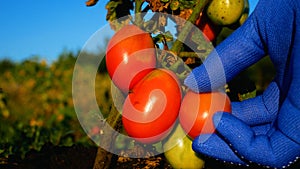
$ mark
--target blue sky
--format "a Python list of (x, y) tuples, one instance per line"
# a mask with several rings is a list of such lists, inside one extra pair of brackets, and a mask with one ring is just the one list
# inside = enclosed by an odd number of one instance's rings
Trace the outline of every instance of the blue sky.
[(44, 59), (51, 61), (55, 59), (64, 49), (74, 51), (80, 50), (91, 35), (101, 27), (106, 24), (105, 16), (106, 14), (105, 5), (107, 1), (101, 0), (96, 6), (90, 7), (85, 7), (85, 0), (25, 0), (13, 2), (4, 0), (0, 2), (0, 19), (1, 23), (0, 36), (0, 58), (9, 58), (18, 61), (37, 55)]
[[(1, 24), (0, 35), (0, 59), (7, 58), (16, 61), (20, 61), (31, 58), (33, 56), (37, 56), (50, 62), (56, 59), (64, 50), (76, 52), (82, 48), (87, 40), (100, 28), (107, 24), (106, 19), (105, 21), (106, 11), (105, 6), (108, 0), (100, 0), (95, 7), (85, 7), (85, 0), (23, 0), (14, 2), (5, 0), (1, 0), (0, 3), (0, 20)], [(258, 0), (249, 0), (252, 6), (251, 11)]]

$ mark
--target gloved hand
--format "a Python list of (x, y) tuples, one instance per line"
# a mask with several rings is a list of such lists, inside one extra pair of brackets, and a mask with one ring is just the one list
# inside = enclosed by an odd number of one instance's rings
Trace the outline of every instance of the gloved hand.
[(252, 163), (258, 164), (263, 166), (278, 167), (288, 166), (300, 157), (300, 152), (300, 41), (300, 1), (296, 0), (260, 0), (256, 8), (245, 23), (230, 36), (219, 45), (216, 48), (208, 57), (201, 66), (195, 68), (185, 80), (185, 85), (195, 92), (207, 92), (218, 89), (244, 69), (255, 63), (265, 56), (269, 55), (276, 69), (276, 76), (272, 82), (262, 95), (240, 102), (232, 102), (232, 114), (220, 112), (214, 115), (213, 120), (217, 130), (216, 134), (207, 134), (198, 136), (193, 142), (193, 150), (201, 154), (221, 160), (237, 164), (248, 165)]

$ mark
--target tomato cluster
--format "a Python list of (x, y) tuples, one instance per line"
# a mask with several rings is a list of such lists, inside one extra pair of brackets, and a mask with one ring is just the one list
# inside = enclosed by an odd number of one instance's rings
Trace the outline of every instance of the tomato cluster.
[[(122, 110), (122, 120), (123, 126), (128, 135), (134, 139), (142, 143), (155, 143), (165, 139), (164, 145), (165, 155), (171, 164), (180, 168), (203, 166), (203, 161), (192, 151), (191, 146), (193, 139), (197, 136), (204, 133), (212, 133), (216, 131), (212, 119), (213, 115), (218, 111), (231, 113), (230, 99), (225, 93), (221, 92), (199, 93), (195, 93), (189, 90), (186, 91), (182, 90), (182, 85), (175, 73), (165, 68), (158, 68), (161, 63), (157, 64), (158, 60), (156, 56), (157, 52), (151, 35), (134, 25), (127, 25), (120, 29), (112, 38), (109, 42), (106, 53), (106, 64), (108, 72), (113, 82), (126, 96)], [(247, 17), (249, 5), (247, 0), (212, 0), (200, 14), (195, 24), (202, 32), (207, 41), (211, 42), (216, 40), (221, 31), (224, 27), (235, 28), (242, 24)], [(182, 166), (181, 159), (193, 159), (193, 163)], [(196, 35), (191, 32), (188, 39)]]
[(133, 25), (126, 25), (116, 33), (109, 42), (106, 54), (106, 63), (108, 72), (115, 85), (127, 96), (123, 105), (122, 116), (123, 125), (128, 135), (141, 142), (146, 143), (154, 143), (164, 138), (172, 128), (177, 118), (179, 112), (182, 96), (179, 82), (175, 74), (169, 70), (156, 67), (156, 61), (155, 48), (150, 34), (145, 32), (138, 27)]
[(109, 75), (114, 83), (126, 96), (123, 106), (122, 113), (122, 122), (127, 134), (136, 140), (143, 143), (154, 143), (162, 140), (170, 133), (178, 117), (182, 127), (189, 136), (193, 138), (201, 133), (202, 127), (205, 134), (213, 132), (213, 125), (211, 119), (212, 115), (217, 111), (225, 111), (230, 112), (230, 102), (226, 95), (218, 92), (210, 93), (194, 93), (189, 90), (183, 98), (182, 91), (180, 82), (174, 72), (163, 68), (156, 67), (156, 58), (154, 45), (150, 34), (133, 25), (126, 25), (113, 36), (108, 45), (106, 56), (106, 62)]
[[(171, 130), (178, 116), (181, 125), (183, 129), (191, 139), (202, 133), (210, 133), (214, 132), (214, 127), (211, 119), (214, 113), (218, 111), (230, 112), (230, 101), (226, 94), (218, 92), (208, 93), (195, 93), (188, 91), (183, 98), (181, 89), (181, 85), (175, 74), (171, 71), (161, 68), (157, 68), (157, 62), (155, 45), (150, 34), (144, 31), (137, 26), (133, 25), (127, 25), (122, 28), (113, 36), (108, 45), (106, 55), (106, 63), (108, 72), (113, 82), (126, 96), (122, 111), (122, 119), (123, 125), (128, 135), (141, 142), (146, 143), (152, 143), (157, 142), (165, 138)], [(239, 19), (243, 19), (248, 0), (239, 1), (231, 0), (227, 1), (219, 0), (212, 0), (200, 15), (195, 24), (202, 32), (208, 41), (213, 41), (221, 31), (221, 27), (240, 22)], [(228, 11), (232, 10), (237, 9), (235, 14), (227, 15)]]

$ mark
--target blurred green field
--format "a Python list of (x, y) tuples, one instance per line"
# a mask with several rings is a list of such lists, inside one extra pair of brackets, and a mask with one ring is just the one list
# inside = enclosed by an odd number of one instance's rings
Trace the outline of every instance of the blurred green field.
[[(50, 142), (55, 145), (69, 146), (75, 144), (81, 144), (87, 146), (96, 146), (83, 131), (77, 119), (73, 104), (72, 93), (72, 76), (77, 54), (70, 52), (63, 52), (55, 62), (48, 64), (43, 60), (37, 58), (17, 63), (7, 60), (0, 61), (0, 153), (0, 157), (7, 157), (12, 154), (24, 157), (25, 153), (32, 149), (39, 150), (46, 143)], [(110, 83), (109, 76), (104, 73), (97, 73), (96, 94), (98, 104), (103, 114), (109, 112), (111, 103), (110, 96)]]

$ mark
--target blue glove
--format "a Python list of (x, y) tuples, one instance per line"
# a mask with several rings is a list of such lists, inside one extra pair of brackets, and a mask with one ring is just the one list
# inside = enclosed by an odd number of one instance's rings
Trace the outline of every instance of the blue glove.
[(232, 114), (220, 112), (214, 115), (213, 120), (217, 130), (216, 134), (199, 135), (193, 142), (193, 150), (201, 154), (221, 160), (242, 165), (249, 165), (253, 163), (264, 166), (279, 167), (289, 166), (300, 157), (300, 49), (300, 1), (296, 0), (260, 0), (256, 8), (245, 23), (230, 36), (219, 45), (216, 48), (204, 62), (201, 66), (195, 68), (185, 80), (185, 85), (195, 92), (207, 92), (216, 90), (232, 79), (240, 72), (258, 61), (265, 56), (269, 55), (276, 69), (276, 76), (272, 82), (262, 95), (240, 102), (232, 102)]

